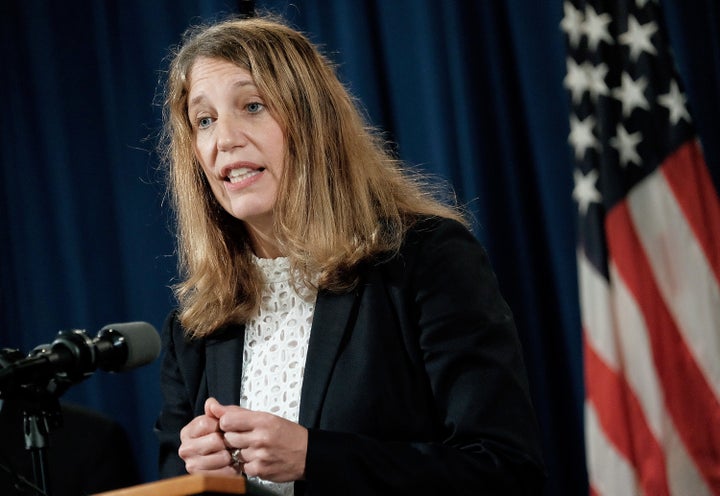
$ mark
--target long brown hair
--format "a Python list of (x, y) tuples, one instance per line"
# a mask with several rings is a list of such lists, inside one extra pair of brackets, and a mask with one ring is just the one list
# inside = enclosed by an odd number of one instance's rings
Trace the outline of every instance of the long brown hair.
[(332, 291), (347, 291), (357, 283), (357, 268), (362, 261), (398, 250), (407, 230), (419, 216), (442, 216), (464, 221), (458, 209), (440, 201), (418, 174), (408, 172), (389, 150), (379, 133), (367, 125), (357, 103), (339, 81), (332, 65), (305, 36), (274, 18), (233, 19), (189, 30), (173, 55), (165, 88), (163, 153), (169, 168), (168, 185), (176, 216), (181, 281), (173, 287), (180, 306), (181, 323), (193, 337), (205, 336), (224, 324), (246, 321), (258, 308), (262, 278), (252, 262), (250, 241), (242, 222), (228, 215), (216, 201), (193, 152), (193, 132), (187, 115), (188, 76), (198, 56), (227, 60), (250, 72), (270, 112), (284, 130), (287, 146), (284, 171), (274, 210), (274, 231), (284, 253), (307, 285), (312, 280), (321, 288)]

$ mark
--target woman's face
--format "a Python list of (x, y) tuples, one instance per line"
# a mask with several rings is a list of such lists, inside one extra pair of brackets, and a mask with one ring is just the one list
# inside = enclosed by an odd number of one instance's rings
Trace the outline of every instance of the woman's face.
[(257, 243), (258, 237), (267, 239), (272, 233), (272, 216), (284, 167), (285, 143), (283, 130), (268, 110), (249, 71), (221, 59), (201, 57), (197, 59), (191, 69), (189, 78), (188, 115), (193, 131), (195, 154), (201, 165), (216, 199), (229, 214), (245, 223)]

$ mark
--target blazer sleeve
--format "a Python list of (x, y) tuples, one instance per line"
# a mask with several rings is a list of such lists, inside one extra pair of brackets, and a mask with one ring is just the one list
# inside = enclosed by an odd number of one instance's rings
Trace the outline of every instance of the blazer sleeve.
[(159, 477), (166, 478), (187, 474), (184, 463), (178, 454), (180, 443), (179, 431), (197, 414), (196, 406), (203, 393), (201, 389), (204, 360), (203, 348), (198, 342), (186, 341), (182, 327), (177, 318), (176, 311), (172, 311), (167, 317), (162, 330), (163, 352), (161, 371), (162, 408), (155, 424), (154, 430), (159, 443)]
[(454, 221), (441, 220), (422, 224), (411, 232), (401, 253), (391, 263), (403, 274), (401, 285), (388, 291), (400, 293), (396, 303), (402, 310), (417, 344), (429, 385), (436, 432), (409, 442), (317, 428), (309, 429), (306, 480), (295, 488), (308, 495), (342, 494), (485, 495), (528, 495), (541, 493), (544, 475), (535, 416), (530, 398), (521, 348), (511, 311), (501, 295), (487, 255), (470, 231)]

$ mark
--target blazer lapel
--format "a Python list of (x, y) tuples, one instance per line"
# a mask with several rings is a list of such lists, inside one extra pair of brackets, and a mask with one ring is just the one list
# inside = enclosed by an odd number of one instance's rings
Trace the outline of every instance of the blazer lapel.
[(336, 294), (323, 291), (319, 292), (316, 303), (307, 354), (301, 397), (299, 416), (299, 423), (307, 427), (313, 427), (317, 425), (322, 404), (333, 368), (345, 334), (348, 330), (350, 320), (352, 315), (356, 313), (356, 305), (359, 300), (359, 290), (347, 293)]
[(212, 336), (206, 340), (206, 371), (207, 375), (208, 395), (217, 399), (223, 405), (239, 405), (242, 368), (242, 357), (244, 341), (244, 326), (228, 326), (228, 328), (218, 332), (217, 336)]

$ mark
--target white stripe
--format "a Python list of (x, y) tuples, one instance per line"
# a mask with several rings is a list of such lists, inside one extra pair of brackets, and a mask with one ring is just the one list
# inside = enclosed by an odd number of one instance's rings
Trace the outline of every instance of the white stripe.
[[(588, 344), (613, 371), (624, 374), (626, 381), (638, 400), (649, 428), (665, 451), (667, 476), (671, 494), (681, 496), (689, 494), (700, 496), (711, 495), (710, 491), (694, 465), (676, 431), (664, 406), (664, 397), (659, 384), (644, 319), (627, 287), (619, 275), (614, 264), (610, 264), (610, 274), (614, 290), (610, 295), (605, 280), (580, 252), (578, 259), (583, 325)], [(588, 451), (593, 450), (597, 463), (605, 463), (598, 450), (605, 449), (593, 445), (597, 436), (593, 435), (592, 440), (588, 435)], [(605, 468), (593, 466), (589, 457), (588, 470), (604, 472)], [(614, 332), (612, 322), (618, 322), (622, 332)], [(603, 444), (609, 444), (607, 440), (603, 440)]]
[(620, 350), (620, 355), (624, 357), (624, 375), (640, 404), (646, 421), (653, 435), (664, 451), (668, 483), (671, 494), (681, 496), (689, 495), (702, 496), (711, 494), (679, 436), (665, 408), (665, 398), (659, 383), (647, 333), (647, 327), (639, 308), (619, 274), (615, 265), (611, 263), (613, 313), (618, 316), (622, 332), (617, 333)]
[(588, 468), (588, 477), (590, 485), (601, 496), (637, 496), (643, 494), (637, 481), (633, 468), (620, 453), (616, 451), (604, 434), (597, 418), (597, 414), (591, 403), (586, 401), (585, 406), (585, 430), (587, 447), (586, 452)]
[[(611, 308), (611, 300), (606, 281), (587, 260), (583, 253), (579, 252), (577, 258), (580, 289), (581, 314), (587, 344), (614, 372), (621, 368), (622, 358), (620, 354), (613, 325), (615, 321)], [(605, 435), (598, 420), (596, 411), (590, 401), (585, 402), (585, 428), (587, 467), (590, 484), (600, 496), (639, 496), (640, 491), (632, 465), (615, 448)], [(592, 376), (585, 380), (593, 381)]]
[(585, 336), (590, 345), (607, 365), (614, 370), (620, 370), (620, 359), (615, 341), (615, 333), (613, 327), (613, 317), (610, 310), (611, 304), (608, 288), (605, 280), (588, 261), (583, 252), (578, 252), (577, 257), (581, 314)]
[(685, 445), (678, 435), (672, 423), (672, 419), (669, 416), (665, 418), (663, 445), (666, 456), (666, 466), (669, 489), (672, 496), (712, 496), (712, 492), (698, 470), (692, 459), (688, 455)]
[[(630, 214), (657, 281), (661, 293), (698, 365), (704, 373), (717, 398), (720, 398), (720, 315), (720, 289), (711, 267), (701, 247), (694, 236), (667, 183), (664, 175), (658, 170), (637, 186), (628, 196)], [(707, 226), (711, 229), (718, 229), (718, 226)]]
[(647, 424), (656, 440), (660, 438), (662, 430), (663, 419), (667, 414), (664, 407), (664, 396), (658, 378), (647, 333), (647, 327), (641, 312), (633, 296), (622, 279), (614, 263), (610, 263), (610, 272), (613, 286), (612, 297), (612, 312), (616, 317), (620, 331), (616, 336), (623, 361), (622, 373), (640, 404)]

